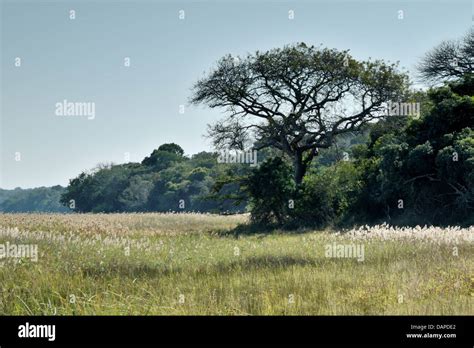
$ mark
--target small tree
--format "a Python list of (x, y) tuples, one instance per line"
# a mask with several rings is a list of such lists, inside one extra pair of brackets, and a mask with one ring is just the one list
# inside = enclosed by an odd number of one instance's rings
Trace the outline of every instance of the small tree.
[(381, 61), (356, 61), (345, 51), (318, 48), (301, 43), (296, 45), (248, 55), (245, 59), (235, 58), (229, 55), (218, 61), (217, 66), (208, 76), (198, 81), (194, 87), (191, 102), (196, 104), (203, 103), (212, 108), (223, 108), (229, 113), (226, 118), (209, 127), (209, 136), (213, 138), (215, 147), (243, 148), (251, 139), (255, 140), (255, 149), (276, 148), (287, 154), (293, 160), (293, 173), (295, 183), (300, 186), (309, 165), (320, 149), (330, 147), (338, 135), (358, 130), (370, 121), (386, 115), (385, 102), (398, 99), (405, 90), (408, 80), (406, 75), (397, 72), (395, 63), (388, 65)]
[(421, 62), (418, 67), (422, 78), (432, 82), (439, 82), (446, 80), (458, 79), (468, 74), (473, 74), (474, 68), (474, 29), (471, 29), (462, 39), (458, 40), (444, 41), (427, 53)]
[(251, 198), (252, 221), (258, 223), (267, 224), (271, 224), (275, 223), (281, 225), (288, 220), (290, 212), (294, 191), (294, 185), (291, 179), (291, 167), (280, 157), (276, 157), (265, 161), (261, 166), (252, 172), (245, 184)]

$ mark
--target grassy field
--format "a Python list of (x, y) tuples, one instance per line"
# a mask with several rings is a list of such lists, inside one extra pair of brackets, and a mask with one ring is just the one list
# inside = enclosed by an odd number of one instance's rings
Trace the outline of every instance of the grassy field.
[[(0, 259), (0, 315), (50, 314), (67, 315), (102, 314), (133, 315), (189, 314), (208, 315), (274, 315), (453, 314), (474, 314), (474, 254), (473, 239), (474, 229), (409, 229), (397, 230), (382, 226), (344, 233), (328, 231), (309, 231), (291, 234), (278, 231), (272, 234), (234, 235), (232, 229), (248, 220), (246, 216), (223, 216), (188, 214), (121, 214), (103, 215), (0, 214), (0, 245), (37, 245), (38, 255), (37, 262), (31, 257), (4, 257)], [(328, 249), (340, 251), (340, 245), (363, 249), (363, 255), (328, 254)]]

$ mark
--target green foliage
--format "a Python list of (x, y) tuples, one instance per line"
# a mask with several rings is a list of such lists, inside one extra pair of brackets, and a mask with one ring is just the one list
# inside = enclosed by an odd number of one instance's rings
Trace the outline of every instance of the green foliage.
[(150, 175), (138, 175), (130, 177), (129, 185), (121, 193), (118, 198), (118, 200), (122, 207), (122, 210), (132, 212), (141, 211), (145, 210), (144, 202), (147, 202), (152, 189), (153, 189), (153, 177)]
[[(358, 165), (364, 175), (364, 187), (358, 205), (364, 219), (371, 221), (378, 220), (387, 220), (393, 223), (414, 224), (468, 224), (474, 213), (474, 186), (473, 178), (474, 166), (474, 137), (472, 128), (474, 124), (474, 101), (471, 75), (431, 90), (427, 94), (431, 106), (425, 110), (420, 119), (410, 120), (401, 130), (387, 129), (382, 133), (379, 125), (374, 126), (375, 133), (371, 133), (372, 141), (366, 151), (360, 154)], [(470, 93), (470, 95), (462, 95), (455, 92)], [(366, 209), (361, 209), (364, 202)]]
[(179, 162), (187, 159), (183, 155), (183, 151), (181, 147), (173, 143), (169, 144), (165, 144), (161, 145), (158, 149), (154, 150), (151, 155), (147, 157), (142, 161), (142, 165), (153, 168), (153, 169), (158, 171), (169, 167), (175, 162)]
[(290, 209), (289, 204), (295, 191), (294, 181), (292, 179), (292, 168), (280, 157), (276, 157), (266, 161), (260, 165), (260, 167), (251, 173), (246, 183), (246, 188), (250, 195), (251, 199), (252, 222), (262, 224), (282, 224), (287, 221), (290, 215)]
[(158, 151), (163, 151), (175, 154), (175, 155), (180, 156), (182, 157), (184, 154), (184, 150), (178, 145), (174, 143), (166, 143), (159, 146)]
[(351, 161), (341, 161), (329, 167), (323, 167), (318, 170), (311, 173), (306, 177), (303, 183), (303, 187), (295, 204), (295, 210), (292, 215), (294, 225), (302, 225), (320, 227), (330, 224), (336, 224), (348, 218), (349, 209), (352, 207), (360, 192), (362, 184), (361, 178), (361, 174)]
[(430, 170), (433, 166), (434, 156), (434, 152), (429, 140), (424, 143), (416, 146), (409, 151), (406, 162), (407, 170), (408, 174), (413, 176), (422, 175), (428, 175)]
[[(140, 163), (131, 163), (120, 165), (102, 165), (89, 173), (82, 173), (77, 177), (71, 180), (69, 185), (61, 197), (61, 203), (77, 212), (135, 212), (154, 211), (165, 212), (172, 211), (229, 212), (244, 211), (246, 202), (234, 204), (232, 199), (218, 199), (212, 192), (219, 178), (224, 172), (224, 167), (232, 173), (242, 169), (242, 165), (217, 165), (217, 155), (213, 153), (202, 152), (189, 158), (184, 156), (182, 148), (175, 144), (164, 144), (154, 151)], [(240, 190), (239, 185), (235, 184), (226, 187), (227, 193), (231, 195)]]
[(69, 185), (61, 198), (61, 203), (72, 208), (74, 210), (80, 212), (113, 212), (122, 211), (124, 207), (120, 199), (120, 194), (129, 186), (130, 170), (126, 165), (118, 166), (109, 165), (100, 167), (91, 173), (82, 173), (76, 178), (71, 180)]

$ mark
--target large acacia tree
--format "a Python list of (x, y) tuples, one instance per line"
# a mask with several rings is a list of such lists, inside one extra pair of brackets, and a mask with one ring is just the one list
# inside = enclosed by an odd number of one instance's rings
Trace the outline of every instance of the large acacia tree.
[(216, 148), (242, 148), (252, 141), (257, 150), (267, 147), (278, 148), (293, 159), (295, 184), (300, 185), (309, 165), (320, 149), (330, 147), (338, 135), (358, 130), (366, 123), (386, 115), (385, 101), (399, 101), (406, 89), (408, 81), (407, 76), (398, 71), (396, 64), (387, 64), (382, 61), (356, 61), (345, 51), (310, 46), (298, 44), (247, 55), (244, 59), (228, 55), (219, 60), (216, 67), (205, 77), (199, 80), (194, 86), (191, 102), (195, 104), (202, 103), (212, 108), (223, 108), (227, 114), (225, 118), (209, 126), (209, 134), (213, 139)]

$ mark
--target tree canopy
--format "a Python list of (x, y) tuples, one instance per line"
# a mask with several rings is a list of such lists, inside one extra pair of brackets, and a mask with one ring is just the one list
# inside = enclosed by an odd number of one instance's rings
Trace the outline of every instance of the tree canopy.
[(297, 185), (301, 184), (309, 164), (322, 148), (330, 148), (337, 136), (359, 129), (366, 124), (387, 114), (384, 104), (390, 100), (398, 100), (406, 91), (408, 80), (407, 76), (399, 72), (396, 64), (388, 64), (382, 61), (358, 61), (351, 57), (347, 51), (314, 47), (302, 43), (252, 54), (243, 59), (229, 55), (219, 60), (215, 69), (195, 84), (191, 101), (196, 104), (203, 103), (212, 108), (223, 108), (228, 116), (209, 127), (209, 134), (213, 139), (216, 147), (242, 148), (252, 141), (256, 150), (268, 147), (277, 148), (292, 158), (294, 171), (294, 179)]

